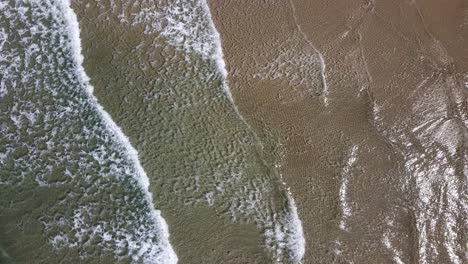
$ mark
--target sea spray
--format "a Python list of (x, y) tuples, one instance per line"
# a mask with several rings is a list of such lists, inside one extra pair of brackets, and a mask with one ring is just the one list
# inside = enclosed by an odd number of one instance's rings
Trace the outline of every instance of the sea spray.
[[(80, 258), (91, 261), (95, 258), (110, 255), (119, 260), (129, 260), (140, 263), (177, 263), (177, 258), (169, 243), (167, 225), (153, 205), (151, 195), (148, 191), (148, 179), (138, 160), (138, 155), (120, 129), (96, 101), (87, 77), (81, 65), (82, 61), (78, 23), (68, 1), (29, 1), (12, 3), (1, 3), (1, 46), (0, 68), (4, 75), (1, 81), (1, 135), (2, 146), (0, 156), (1, 219), (8, 219), (13, 215), (22, 222), (36, 222), (44, 227), (33, 229), (34, 235), (43, 237), (59, 252), (74, 247)], [(57, 255), (33, 244), (43, 240), (26, 240), (21, 236), (17, 236), (9, 243), (22, 243), (41, 250), (40, 258), (36, 258), (37, 252), (33, 250), (26, 253), (11, 252), (11, 257), (17, 259), (33, 257), (39, 261), (43, 258), (50, 260)], [(21, 214), (22, 210), (30, 211), (29, 206), (35, 206), (31, 214)], [(24, 199), (16, 207), (10, 207), (17, 199)], [(21, 224), (10, 230), (20, 232)], [(35, 192), (33, 197), (24, 196), (27, 192)], [(70, 261), (74, 260), (74, 254), (69, 254)]]

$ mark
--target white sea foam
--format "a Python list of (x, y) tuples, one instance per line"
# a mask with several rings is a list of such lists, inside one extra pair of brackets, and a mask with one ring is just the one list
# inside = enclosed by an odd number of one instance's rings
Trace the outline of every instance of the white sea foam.
[[(134, 26), (144, 26), (144, 34), (155, 34), (159, 37), (166, 37), (168, 44), (180, 50), (196, 53), (205, 59), (214, 61), (219, 71), (226, 80), (227, 74), (221, 46), (221, 39), (219, 33), (216, 29), (212, 19), (210, 10), (206, 0), (199, 0), (188, 3), (181, 0), (175, 0), (166, 5), (158, 5), (158, 3), (145, 3), (149, 6), (140, 9), (135, 15), (131, 24)], [(222, 86), (229, 100), (234, 102), (230, 91), (226, 85)], [(121, 23), (129, 23), (128, 18), (123, 14), (119, 16)]]
[(285, 242), (285, 247), (288, 251), (289, 257), (294, 263), (298, 263), (302, 261), (305, 253), (305, 239), (301, 220), (299, 218), (296, 205), (291, 192), (288, 192), (288, 199), (289, 211), (284, 220), (283, 221), (286, 230), (286, 234), (281, 237), (286, 237)]
[(209, 22), (209, 26), (211, 30), (211, 34), (213, 37), (214, 46), (214, 50), (211, 56), (215, 60), (217, 67), (219, 71), (222, 75), (224, 80), (222, 87), (226, 94), (229, 100), (232, 104), (236, 112), (244, 122), (248, 125), (239, 111), (234, 101), (234, 99), (227, 83), (227, 79), (228, 73), (226, 69), (226, 65), (224, 59), (224, 55), (222, 50), (222, 46), (221, 37), (214, 24), (211, 14), (211, 12), (206, 0), (201, 0), (201, 4), (203, 8), (207, 15), (207, 18)]
[(347, 231), (346, 221), (352, 215), (352, 210), (348, 202), (348, 194), (347, 196), (348, 188), (348, 184), (351, 171), (352, 168), (356, 162), (357, 156), (358, 146), (354, 145), (351, 149), (349, 154), (348, 159), (342, 171), (342, 176), (341, 183), (339, 191), (339, 198), (342, 211), (342, 214), (339, 226), (341, 230)]
[[(63, 13), (57, 16), (63, 15), (71, 41), (69, 42), (73, 55), (76, 71), (82, 82), (86, 83), (87, 91), (89, 97), (92, 101), (96, 110), (101, 116), (108, 130), (114, 134), (116, 139), (123, 147), (127, 153), (127, 157), (132, 161), (136, 170), (135, 179), (141, 184), (141, 188), (144, 193), (146, 198), (151, 206), (151, 213), (154, 223), (154, 228), (153, 232), (157, 232), (160, 240), (158, 245), (149, 244), (145, 241), (139, 241), (143, 246), (142, 250), (133, 248), (129, 251), (139, 250), (139, 252), (148, 248), (152, 248), (151, 253), (144, 258), (144, 263), (177, 263), (177, 257), (169, 242), (169, 234), (168, 227), (165, 221), (161, 216), (159, 211), (154, 209), (152, 200), (152, 196), (148, 189), (149, 185), (149, 180), (139, 161), (137, 151), (133, 148), (128, 139), (117, 125), (113, 121), (108, 113), (103, 110), (102, 106), (98, 104), (97, 100), (93, 94), (93, 88), (89, 83), (89, 78), (86, 74), (82, 65), (83, 61), (83, 57), (81, 53), (81, 41), (79, 35), (79, 26), (77, 18), (70, 5), (70, 0), (62, 0), (58, 2), (60, 11)], [(130, 234), (127, 234), (127, 242), (134, 247), (137, 245), (129, 238)], [(77, 218), (80, 219), (78, 214)]]

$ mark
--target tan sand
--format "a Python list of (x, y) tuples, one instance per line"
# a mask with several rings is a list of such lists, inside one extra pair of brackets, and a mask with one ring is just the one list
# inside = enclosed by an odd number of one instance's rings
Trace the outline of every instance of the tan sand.
[[(452, 240), (444, 236), (439, 229), (429, 235), (429, 240), (440, 247), (440, 254), (424, 248), (419, 233), (427, 228), (425, 210), (431, 210), (432, 203), (423, 203), (416, 197), (423, 197), (416, 184), (433, 176), (428, 170), (418, 179), (415, 175), (415, 169), (407, 164), (409, 155), (420, 156), (438, 148), (413, 139), (407, 139), (421, 146), (410, 151), (404, 140), (393, 135), (419, 136), (409, 132), (435, 108), (423, 110), (414, 108), (416, 92), (427, 97), (426, 91), (437, 94), (452, 91), (456, 96), (461, 108), (455, 118), (460, 125), (453, 133), (466, 133), (466, 100), (462, 80), (467, 71), (468, 40), (466, 1), (420, 1), (416, 2), (374, 1), (221, 1), (211, 0), (210, 4), (216, 26), (222, 37), (224, 54), (229, 73), (229, 83), (241, 112), (261, 131), (266, 129), (278, 132), (280, 141), (284, 147), (283, 174), (296, 200), (304, 228), (307, 245), (305, 263), (418, 263), (447, 263), (468, 257), (461, 252), (466, 252), (466, 222), (458, 218), (456, 225), (460, 235)], [(317, 68), (318, 51), (323, 55), (325, 65), (326, 87), (321, 83)], [(425, 84), (424, 80), (432, 76), (441, 81), (441, 85)], [(456, 253), (452, 254), (441, 245), (446, 242), (453, 243)], [(456, 143), (464, 158), (465, 143)], [(467, 184), (463, 179), (457, 186), (460, 191)], [(430, 157), (420, 162), (433, 165)], [(466, 196), (455, 202), (466, 203)], [(447, 166), (464, 166), (448, 162)], [(434, 100), (429, 100), (423, 104), (432, 104)], [(426, 220), (416, 223), (418, 217)], [(431, 187), (436, 193), (439, 187)]]

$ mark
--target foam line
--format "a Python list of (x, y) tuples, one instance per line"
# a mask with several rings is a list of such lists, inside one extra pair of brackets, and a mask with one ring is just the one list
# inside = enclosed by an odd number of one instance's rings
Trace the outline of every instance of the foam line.
[(152, 210), (151, 214), (155, 223), (155, 227), (163, 241), (160, 241), (162, 252), (159, 252), (157, 258), (152, 260), (146, 260), (147, 263), (166, 263), (168, 264), (177, 263), (178, 259), (172, 247), (169, 242), (169, 233), (167, 224), (160, 214), (160, 211), (155, 209), (152, 199), (152, 195), (149, 191), (149, 180), (138, 158), (138, 154), (122, 131), (98, 102), (96, 98), (93, 94), (93, 88), (89, 82), (89, 78), (86, 74), (82, 65), (83, 61), (83, 56), (81, 53), (81, 41), (78, 21), (76, 15), (70, 5), (70, 0), (62, 0), (58, 2), (63, 13), (64, 17), (71, 41), (70, 42), (71, 48), (73, 52), (73, 59), (76, 66), (78, 76), (87, 84), (87, 93), (97, 111), (101, 116), (107, 129), (112, 132), (117, 140), (124, 148), (128, 156), (133, 163), (137, 173), (136, 179), (139, 183)]

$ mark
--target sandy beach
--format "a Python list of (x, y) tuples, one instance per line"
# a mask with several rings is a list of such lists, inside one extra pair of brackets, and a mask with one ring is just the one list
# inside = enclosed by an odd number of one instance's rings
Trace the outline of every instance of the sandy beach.
[[(448, 205), (450, 200), (461, 208), (466, 199), (466, 145), (462, 138), (466, 138), (466, 90), (463, 79), (468, 69), (466, 65), (467, 50), (466, 5), (463, 1), (414, 1), (410, 2), (370, 1), (323, 2), (290, 0), (281, 2), (210, 1), (215, 24), (221, 35), (230, 85), (240, 110), (257, 129), (277, 131), (284, 153), (282, 172), (297, 202), (307, 241), (305, 263), (454, 263), (466, 261), (466, 220), (462, 212), (453, 213)], [(439, 222), (435, 229), (428, 230), (429, 215), (438, 218), (453, 214), (456, 223), (450, 235), (442, 235), (447, 226)], [(417, 127), (424, 121), (446, 117), (456, 124), (447, 131), (440, 128), (424, 127), (420, 135)], [(440, 162), (423, 157), (438, 151), (449, 157), (451, 146), (463, 160)], [(446, 171), (434, 169), (438, 164), (459, 169), (455, 173), (444, 177), (459, 178), (458, 184), (448, 187), (448, 179), (439, 179)], [(434, 213), (433, 204), (421, 201), (443, 194), (445, 202), (434, 206), (440, 210)], [(409, 156), (423, 159), (417, 169), (410, 165)], [(417, 184), (431, 184), (428, 198)], [(458, 193), (451, 198), (445, 192), (452, 187)], [(446, 133), (445, 140), (438, 139), (436, 134)], [(437, 253), (427, 245), (433, 245), (441, 250)], [(326, 85), (320, 81), (321, 74), (325, 75)], [(320, 56), (325, 64), (320, 67)], [(420, 234), (427, 231), (427, 238)]]

